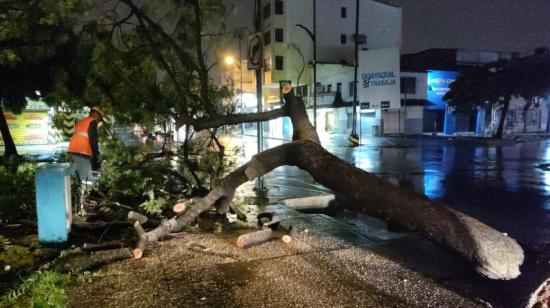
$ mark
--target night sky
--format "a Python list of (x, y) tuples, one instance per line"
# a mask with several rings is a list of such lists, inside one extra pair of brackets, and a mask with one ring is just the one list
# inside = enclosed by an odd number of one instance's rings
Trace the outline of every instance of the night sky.
[(409, 53), (431, 48), (461, 48), (483, 50), (506, 51), (515, 51), (523, 53), (531, 53), (538, 46), (550, 46), (550, 1), (546, 0), (386, 0), (402, 7), (403, 17), (403, 53)]

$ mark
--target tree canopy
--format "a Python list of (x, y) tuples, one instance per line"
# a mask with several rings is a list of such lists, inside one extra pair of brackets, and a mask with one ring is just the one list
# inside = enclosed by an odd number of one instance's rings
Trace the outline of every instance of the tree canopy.
[(81, 0), (20, 0), (5, 0), (0, 2), (0, 100), (2, 104), (0, 111), (0, 127), (6, 147), (5, 155), (17, 154), (2, 111), (5, 108), (17, 113), (25, 107), (27, 97), (36, 98), (39, 93), (48, 93), (53, 89), (55, 81), (53, 69), (60, 67), (70, 60), (75, 42), (74, 28), (76, 24), (78, 15), (84, 9)]

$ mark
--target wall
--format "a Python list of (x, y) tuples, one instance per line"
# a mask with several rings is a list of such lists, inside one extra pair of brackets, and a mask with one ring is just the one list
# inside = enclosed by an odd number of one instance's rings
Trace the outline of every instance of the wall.
[[(306, 31), (295, 26), (301, 24), (313, 32), (313, 0), (284, 0), (284, 15), (274, 15), (274, 0), (264, 0), (261, 5), (271, 3), (271, 16), (263, 21), (263, 31), (271, 31), (271, 44), (265, 48), (265, 58), (271, 67), (269, 75), (265, 79), (275, 83), (279, 80), (292, 80), (294, 84), (305, 62), (305, 69), (300, 79), (300, 84), (308, 84), (312, 82), (312, 77), (313, 43)], [(317, 0), (317, 62), (332, 63), (340, 63), (344, 61), (349, 64), (354, 64), (354, 45), (352, 36), (355, 32), (355, 0), (322, 1)], [(361, 33), (367, 35), (367, 44), (359, 47), (362, 48), (375, 49), (393, 47), (399, 47), (401, 43), (401, 12), (400, 8), (368, 0), (361, 0), (360, 29), (364, 29)], [(274, 70), (275, 56), (284, 56), (284, 70)], [(274, 35), (276, 27), (284, 30), (284, 43), (275, 42)], [(346, 18), (341, 17), (341, 7), (346, 7), (347, 13)], [(346, 44), (341, 44), (340, 35), (346, 35)], [(300, 52), (304, 57), (304, 62), (299, 54)]]
[[(319, 48), (318, 57), (319, 61), (332, 62), (339, 62), (343, 60), (351, 64), (354, 62), (354, 49), (353, 36), (355, 33), (355, 20), (356, 0), (340, 0), (338, 1), (317, 1), (317, 6), (318, 26), (318, 44)], [(401, 9), (397, 7), (391, 6), (374, 1), (364, 0), (360, 0), (359, 29), (359, 33), (367, 36), (367, 43), (359, 48), (377, 49), (401, 46)], [(341, 7), (346, 7), (347, 15), (345, 19), (341, 17)], [(341, 44), (340, 39), (341, 34), (347, 36), (346, 44)]]
[[(406, 77), (411, 77), (415, 78), (416, 82), (415, 93), (413, 94), (408, 93), (407, 95), (407, 99), (413, 99), (426, 100), (427, 98), (427, 85), (428, 83), (427, 78), (427, 73), (425, 72), (401, 72), (400, 74), (401, 78)], [(406, 95), (402, 94), (401, 93), (401, 98), (404, 99)]]

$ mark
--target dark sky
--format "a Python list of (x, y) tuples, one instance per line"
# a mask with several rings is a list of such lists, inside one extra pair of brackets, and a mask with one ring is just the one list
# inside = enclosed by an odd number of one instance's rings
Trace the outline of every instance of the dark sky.
[(402, 7), (403, 19), (403, 53), (409, 53), (431, 48), (461, 48), (481, 50), (508, 51), (515, 51), (525, 53), (531, 53), (537, 46), (550, 46), (550, 0), (388, 0)]

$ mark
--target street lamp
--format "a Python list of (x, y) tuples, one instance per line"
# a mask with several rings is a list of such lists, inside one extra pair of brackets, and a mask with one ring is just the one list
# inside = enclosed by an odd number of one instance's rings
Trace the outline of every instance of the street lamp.
[(313, 75), (314, 73), (313, 80), (313, 114), (314, 112), (313, 123), (316, 130), (317, 127), (317, 89), (316, 91), (317, 77), (316, 63), (317, 57), (316, 50), (317, 45), (316, 40), (316, 0), (313, 0), (313, 32), (306, 27), (301, 24), (297, 24), (294, 26), (301, 28), (306, 31), (313, 43)]
[(235, 61), (234, 60), (233, 56), (226, 56), (224, 60), (226, 64), (230, 66), (234, 64)]
[(360, 4), (359, 0), (356, 0), (356, 7), (354, 44), (354, 85), (353, 106), (352, 127), (352, 131), (348, 139), (350, 146), (354, 147), (360, 145), (360, 139), (356, 132), (357, 120), (357, 98), (358, 82), (357, 78), (358, 68), (358, 57), (359, 33), (359, 11), (360, 13), (359, 4)]

